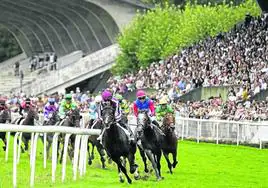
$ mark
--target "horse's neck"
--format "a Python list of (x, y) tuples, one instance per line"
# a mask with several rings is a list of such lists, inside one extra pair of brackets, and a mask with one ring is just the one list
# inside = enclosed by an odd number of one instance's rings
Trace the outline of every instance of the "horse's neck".
[(26, 117), (24, 121), (24, 125), (34, 125), (34, 117), (32, 113), (32, 112), (29, 111), (27, 116)]

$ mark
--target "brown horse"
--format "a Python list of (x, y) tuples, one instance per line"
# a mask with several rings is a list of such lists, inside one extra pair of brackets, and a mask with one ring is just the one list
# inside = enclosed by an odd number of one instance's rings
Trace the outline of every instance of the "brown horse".
[[(178, 142), (177, 137), (175, 133), (175, 118), (173, 114), (172, 113), (168, 113), (164, 116), (163, 120), (163, 124), (161, 128), (165, 135), (164, 140), (164, 141), (162, 144), (162, 149), (164, 156), (166, 160), (171, 174), (172, 174), (172, 168), (175, 168), (178, 162), (176, 158), (177, 156), (177, 148)], [(173, 156), (173, 163), (172, 165), (169, 159), (169, 156), (170, 152)]]
[[(3, 109), (5, 110), (0, 111), (0, 123), (10, 123), (11, 119), (11, 112), (7, 109)], [(4, 143), (3, 149), (5, 152), (6, 148), (6, 143), (7, 145), (6, 140), (6, 132), (0, 132), (0, 139), (2, 139)]]

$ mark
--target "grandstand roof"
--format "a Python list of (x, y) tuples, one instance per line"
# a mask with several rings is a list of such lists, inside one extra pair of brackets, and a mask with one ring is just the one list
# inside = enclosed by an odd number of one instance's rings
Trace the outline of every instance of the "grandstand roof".
[(37, 52), (48, 52), (55, 51), (60, 56), (62, 56), (77, 50), (82, 50), (84, 54), (88, 54), (94, 52), (110, 45), (115, 42), (115, 38), (119, 31), (117, 24), (109, 14), (102, 8), (92, 3), (81, 0), (41, 0), (37, 1), (33, 0), (0, 0), (0, 23), (13, 33), (27, 55), (30, 56)]

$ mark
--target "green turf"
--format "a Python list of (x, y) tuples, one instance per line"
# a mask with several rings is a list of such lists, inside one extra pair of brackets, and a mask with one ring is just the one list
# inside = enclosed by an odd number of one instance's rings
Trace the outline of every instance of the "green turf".
[[(168, 169), (163, 157), (162, 160), (162, 173), (164, 180), (157, 182), (153, 172), (149, 178), (137, 181), (133, 180), (132, 187), (163, 187), (167, 188), (178, 187), (182, 188), (187, 187), (216, 187), (239, 187), (243, 188), (248, 187), (268, 187), (268, 150), (260, 150), (255, 148), (240, 146), (220, 145), (204, 143), (196, 144), (198, 143), (187, 141), (179, 142), (179, 151), (178, 156), (180, 163), (174, 171), (173, 175), (167, 173)], [(35, 187), (60, 187), (64, 188), (79, 187), (117, 187), (131, 187), (126, 183), (120, 184), (114, 163), (113, 165), (108, 164), (108, 169), (104, 170), (100, 169), (100, 163), (98, 159), (94, 161), (93, 166), (88, 166), (86, 176), (81, 178), (79, 176), (77, 181), (72, 181), (72, 170), (69, 160), (67, 171), (67, 178), (65, 182), (61, 184), (61, 165), (57, 166), (56, 184), (51, 184), (51, 161), (48, 162), (48, 168), (43, 170), (43, 160), (41, 152), (42, 148), (41, 142), (38, 147), (35, 182)], [(12, 159), (10, 155), (8, 163), (4, 162), (4, 152), (0, 151), (0, 188), (7, 188), (12, 187)], [(20, 164), (18, 166), (18, 187), (29, 187), (30, 166), (29, 165), (29, 155), (25, 153), (22, 156)], [(139, 154), (137, 160), (140, 166), (140, 172), (143, 168)], [(146, 174), (141, 173), (143, 177)]]

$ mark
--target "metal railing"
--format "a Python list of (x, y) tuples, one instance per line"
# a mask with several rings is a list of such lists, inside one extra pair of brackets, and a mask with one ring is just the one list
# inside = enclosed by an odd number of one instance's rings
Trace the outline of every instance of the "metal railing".
[[(73, 128), (69, 127), (49, 126), (27, 126), (7, 124), (0, 124), (0, 132), (7, 132), (7, 142), (5, 160), (8, 161), (8, 154), (9, 146), (10, 132), (16, 132), (14, 137), (13, 150), (13, 187), (17, 187), (17, 165), (20, 159), (20, 149), (22, 133), (31, 133), (31, 140), (30, 163), (31, 172), (30, 179), (30, 186), (33, 188), (34, 184), (35, 167), (37, 144), (38, 138), (41, 132), (43, 134), (44, 144), (44, 148), (43, 152), (44, 156), (44, 168), (46, 168), (47, 153), (46, 149), (47, 133), (55, 133), (53, 137), (52, 148), (52, 181), (54, 184), (55, 180), (57, 162), (58, 138), (61, 133), (66, 134), (65, 136), (63, 153), (62, 172), (62, 183), (65, 179), (66, 171), (67, 149), (69, 143), (69, 139), (71, 135), (76, 135), (75, 142), (74, 154), (73, 165), (73, 179), (76, 180), (77, 178), (77, 172), (78, 168), (81, 176), (85, 175), (86, 169), (86, 165), (87, 149), (88, 139), (90, 135), (100, 135), (100, 130), (95, 129)], [(17, 144), (18, 138), (19, 140), (19, 144)]]

